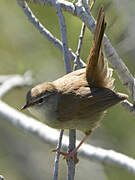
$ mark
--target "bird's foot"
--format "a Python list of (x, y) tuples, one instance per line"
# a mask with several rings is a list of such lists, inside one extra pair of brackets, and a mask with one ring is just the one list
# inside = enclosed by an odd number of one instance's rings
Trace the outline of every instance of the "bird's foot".
[(77, 153), (74, 149), (73, 151), (68, 153), (62, 152), (60, 150), (56, 149), (52, 151), (55, 152), (56, 152), (64, 156), (63, 159), (64, 159), (68, 160), (66, 159), (70, 158), (74, 159), (75, 164), (76, 164), (80, 161), (79, 160), (77, 157)]

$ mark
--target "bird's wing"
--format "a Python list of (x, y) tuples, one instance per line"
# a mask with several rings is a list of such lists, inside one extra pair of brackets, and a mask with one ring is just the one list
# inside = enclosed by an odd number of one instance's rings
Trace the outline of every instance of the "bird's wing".
[(60, 117), (59, 120), (64, 121), (69, 121), (73, 119), (78, 120), (82, 118), (82, 120), (86, 118), (90, 118), (96, 114), (97, 113), (105, 111), (105, 110), (123, 100), (126, 98), (123, 94), (116, 93), (111, 90), (107, 88), (91, 88), (91, 89), (88, 87), (80, 87), (80, 89), (76, 90), (76, 93), (68, 92), (68, 94), (64, 93), (64, 94), (59, 93), (58, 100), (58, 109), (57, 107), (58, 116)]

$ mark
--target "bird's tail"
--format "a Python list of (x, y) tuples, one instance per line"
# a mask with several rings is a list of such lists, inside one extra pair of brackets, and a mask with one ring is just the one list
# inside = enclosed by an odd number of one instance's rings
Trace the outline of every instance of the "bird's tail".
[(96, 27), (93, 40), (92, 45), (89, 56), (88, 57), (86, 69), (86, 78), (89, 84), (95, 87), (105, 87), (111, 89), (113, 89), (113, 84), (114, 80), (112, 77), (112, 69), (108, 67), (108, 63), (104, 56), (103, 40), (105, 28), (106, 28), (106, 24), (104, 14), (104, 9), (102, 6), (99, 11)]

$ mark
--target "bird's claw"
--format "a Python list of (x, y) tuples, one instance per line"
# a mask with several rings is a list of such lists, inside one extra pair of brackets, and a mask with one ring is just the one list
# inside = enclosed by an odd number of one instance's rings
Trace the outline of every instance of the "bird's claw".
[(76, 164), (80, 161), (79, 160), (77, 157), (77, 152), (75, 152), (73, 151), (68, 153), (62, 152), (58, 149), (56, 149), (51, 152), (56, 152), (64, 156), (63, 159), (64, 159), (68, 160), (66, 159), (70, 158), (74, 159), (75, 164)]

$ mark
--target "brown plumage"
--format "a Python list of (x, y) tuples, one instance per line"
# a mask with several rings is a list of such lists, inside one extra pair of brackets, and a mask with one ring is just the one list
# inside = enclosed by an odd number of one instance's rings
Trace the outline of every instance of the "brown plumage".
[[(104, 12), (103, 7), (101, 7), (99, 13), (97, 21), (96, 30), (95, 28), (94, 38), (88, 59), (86, 69), (81, 69), (66, 75), (52, 82), (48, 82), (40, 84), (31, 89), (27, 94), (27, 103), (22, 109), (28, 108), (32, 113), (49, 126), (59, 129), (77, 129), (83, 131), (87, 136), (95, 128), (102, 117), (103, 117), (104, 111), (121, 101), (126, 99), (127, 95), (119, 93), (113, 92), (113, 86), (112, 69), (108, 68), (108, 62), (104, 59), (103, 44), (103, 40), (104, 32), (106, 27), (106, 23), (104, 19)], [(86, 139), (86, 136), (81, 143)], [(81, 146), (79, 145), (77, 149)]]
[(116, 93), (112, 90), (113, 86), (112, 69), (108, 68), (108, 62), (104, 59), (103, 46), (103, 40), (104, 32), (106, 27), (106, 23), (104, 19), (104, 12), (103, 7), (101, 7), (98, 16), (97, 23), (95, 31), (91, 49), (88, 58), (86, 69), (82, 69), (68, 74), (52, 82), (46, 82), (38, 85), (30, 90), (27, 94), (27, 103), (23, 108), (29, 107), (29, 110), (48, 125), (55, 128), (64, 129), (78, 129), (88, 134), (88, 132), (93, 130), (97, 125), (99, 121), (102, 117), (105, 110), (116, 104), (121, 101), (127, 98), (127, 95), (124, 94)]
[[(61, 123), (61, 128), (75, 128), (84, 131), (87, 135), (89, 131), (91, 131), (97, 126), (98, 122), (102, 117), (105, 110), (123, 100), (127, 98), (127, 96), (123, 94), (112, 92), (114, 79), (112, 77), (112, 69), (108, 67), (108, 62), (104, 59), (103, 46), (103, 40), (104, 32), (106, 27), (106, 23), (104, 19), (104, 11), (102, 6), (99, 12), (98, 18), (91, 49), (88, 57), (86, 69), (82, 69), (71, 73), (60, 78), (53, 82), (54, 86), (59, 88), (57, 102), (57, 118)], [(59, 127), (59, 122), (58, 125)]]

